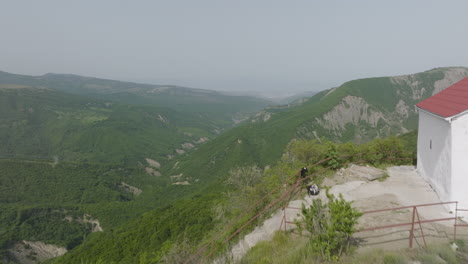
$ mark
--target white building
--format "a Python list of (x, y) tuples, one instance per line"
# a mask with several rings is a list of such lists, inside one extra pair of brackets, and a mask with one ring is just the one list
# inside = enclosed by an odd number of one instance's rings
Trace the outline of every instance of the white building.
[(468, 209), (468, 77), (464, 79), (433, 96), (417, 104), (419, 111), (419, 125), (417, 149), (417, 169), (420, 175), (429, 181), (439, 196), (442, 201), (459, 201), (459, 208)]

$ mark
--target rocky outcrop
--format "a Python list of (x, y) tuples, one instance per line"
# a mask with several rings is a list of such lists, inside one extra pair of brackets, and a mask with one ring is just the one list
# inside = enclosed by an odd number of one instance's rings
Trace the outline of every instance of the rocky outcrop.
[(366, 122), (366, 123), (375, 128), (380, 120), (387, 121), (385, 115), (381, 112), (377, 110), (372, 108), (363, 98), (354, 96), (345, 96), (339, 104), (335, 106), (332, 110), (326, 113), (320, 118), (316, 118), (316, 122), (323, 127), (329, 130), (337, 132), (344, 131), (348, 124), (358, 125), (362, 121)]
[(94, 219), (91, 215), (87, 214), (86, 213), (83, 217), (83, 222), (88, 223), (90, 223), (92, 225), (92, 229), (91, 232), (103, 232), (103, 228), (100, 225), (100, 223), (98, 219)]
[(84, 214), (82, 219), (79, 217), (75, 218), (71, 216), (67, 216), (63, 219), (69, 222), (75, 221), (79, 223), (87, 223), (91, 224), (91, 232), (102, 232), (103, 230), (103, 229), (100, 225), (100, 224), (99, 220), (94, 218), (90, 215), (88, 214)]
[(436, 81), (435, 80), (434, 86), (433, 95), (441, 91), (459, 81), (464, 78), (468, 76), (468, 70), (467, 68), (463, 68), (459, 67), (461, 68), (449, 68), (445, 71), (445, 75), (443, 79)]
[(46, 244), (40, 241), (25, 241), (25, 240), (16, 243), (7, 251), (16, 259), (17, 263), (26, 264), (34, 264), (42, 262), (49, 259), (64, 255), (67, 251), (67, 248), (57, 246), (52, 244)]
[(206, 142), (210, 139), (206, 137), (202, 137), (198, 140), (194, 141), (194, 143), (199, 144)]
[(409, 113), (410, 109), (409, 107), (404, 101), (400, 99), (398, 103), (395, 108), (396, 113), (402, 117), (404, 118), (408, 118), (409, 117)]
[(182, 148), (187, 150), (191, 149), (195, 147), (192, 143), (187, 142), (182, 144), (181, 145)]
[(160, 168), (161, 166), (159, 162), (155, 160), (149, 158), (145, 158), (145, 159), (149, 166), (156, 168)]
[(272, 113), (265, 111), (260, 111), (262, 112), (258, 112), (251, 120), (252, 123), (259, 122), (265, 122), (271, 119)]
[(173, 185), (189, 185), (191, 184), (187, 181), (183, 181), (181, 182), (175, 182), (171, 184)]
[(411, 98), (414, 100), (418, 100), (422, 99), (424, 93), (425, 93), (426, 89), (425, 87), (421, 87), (420, 82), (416, 77), (415, 75), (403, 75), (405, 76), (400, 76), (390, 77), (390, 81), (395, 84), (400, 85), (404, 85), (410, 87), (412, 95)]
[[(352, 140), (356, 142), (363, 142), (376, 137), (384, 137), (394, 134), (406, 133), (416, 127), (417, 110), (415, 105), (433, 94), (437, 93), (468, 76), (468, 68), (453, 67), (451, 68), (440, 68), (417, 74), (392, 77), (388, 78), (390, 85), (385, 78), (368, 82), (364, 80), (358, 80), (352, 84), (355, 90), (361, 84), (364, 89), (357, 89), (357, 93), (350, 91), (329, 111), (318, 116), (298, 127), (297, 132), (298, 137), (315, 138), (325, 137), (336, 140)], [(385, 96), (376, 100), (376, 94), (368, 96), (362, 91), (370, 91), (369, 89), (380, 89)], [(329, 91), (322, 99), (332, 96), (337, 90), (351, 88), (345, 85)], [(381, 83), (383, 87), (372, 87)], [(393, 106), (388, 102), (394, 102)], [(372, 91), (374, 93), (380, 90)]]
[(130, 185), (124, 182), (122, 182), (121, 181), (120, 186), (124, 191), (131, 193), (136, 196), (140, 195), (142, 192), (142, 190), (136, 187)]
[(161, 173), (150, 167), (146, 167), (145, 170), (145, 171), (148, 175), (157, 176), (157, 177), (162, 175), (161, 174)]

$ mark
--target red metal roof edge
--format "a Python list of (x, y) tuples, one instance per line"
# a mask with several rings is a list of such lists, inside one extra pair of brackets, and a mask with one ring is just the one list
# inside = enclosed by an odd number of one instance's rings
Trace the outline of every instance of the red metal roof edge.
[[(461, 92), (465, 93), (467, 90), (463, 90), (464, 87), (468, 87), (468, 77), (465, 77), (456, 83), (450, 86), (436, 94), (416, 104), (416, 108), (417, 107), (442, 118), (446, 118), (458, 115), (464, 112), (468, 111), (468, 98), (462, 97), (467, 99), (465, 103), (461, 104), (457, 102), (458, 105), (467, 106), (462, 110), (458, 109), (454, 109), (451, 105), (446, 105), (446, 102), (439, 103), (439, 97), (442, 98), (448, 95), (453, 96), (452, 92), (456, 91), (457, 92)], [(443, 110), (439, 109), (441, 108), (446, 108)], [(434, 105), (436, 107), (430, 107)]]

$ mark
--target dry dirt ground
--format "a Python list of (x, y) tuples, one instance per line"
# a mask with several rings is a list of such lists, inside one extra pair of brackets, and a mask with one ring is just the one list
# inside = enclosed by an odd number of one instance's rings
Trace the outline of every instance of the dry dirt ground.
[[(353, 202), (353, 206), (362, 212), (375, 210), (441, 202), (439, 198), (428, 183), (420, 177), (413, 166), (406, 166), (390, 167), (385, 171), (370, 167), (352, 165), (346, 169), (337, 172), (333, 178), (325, 180), (321, 187), (330, 186), (330, 192), (336, 196), (342, 194), (345, 200)], [(359, 244), (359, 251), (364, 251), (373, 248), (396, 249), (409, 247), (409, 241), (411, 225), (355, 233), (355, 237)], [(244, 256), (248, 250), (260, 241), (271, 239), (274, 232), (279, 229), (284, 215), (283, 211), (279, 210), (261, 226), (259, 226), (235, 245), (231, 251), (234, 260), (238, 260)], [(411, 223), (413, 215), (413, 208), (365, 214), (360, 218), (358, 226), (362, 229), (396, 224)], [(448, 242), (453, 239), (454, 227), (454, 219), (421, 224), (422, 230), (426, 243)], [(418, 207), (415, 216), (416, 222), (419, 216), (420, 221), (445, 218), (454, 218), (454, 214), (450, 208), (439, 205), (434, 206)], [(289, 202), (289, 207), (300, 208), (302, 203), (310, 205), (313, 199), (327, 200), (324, 189), (319, 195), (310, 197), (306, 195), (303, 200), (297, 200)], [(413, 247), (421, 247), (424, 243), (420, 227), (417, 223), (414, 227), (414, 234)], [(299, 218), (300, 209), (286, 209), (286, 217), (289, 222)], [(468, 227), (457, 228), (457, 238), (468, 238)], [(294, 224), (287, 224), (288, 229), (295, 228)], [(378, 181), (381, 176), (383, 181)]]

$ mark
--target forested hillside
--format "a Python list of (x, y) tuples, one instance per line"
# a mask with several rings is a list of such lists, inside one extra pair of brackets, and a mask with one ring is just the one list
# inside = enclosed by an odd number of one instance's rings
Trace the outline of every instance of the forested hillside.
[[(0, 92), (2, 130), (0, 155), (5, 158), (0, 164), (5, 172), (0, 179), (5, 195), (1, 196), (3, 209), (0, 218), (9, 220), (0, 228), (0, 236), (4, 252), (21, 239), (43, 241), (67, 247), (72, 251), (50, 263), (152, 263), (163, 260), (169, 263), (170, 256), (185, 250), (192, 251), (210, 235), (225, 226), (229, 218), (239, 215), (249, 200), (280, 184), (284, 177), (291, 175), (306, 162), (313, 162), (320, 158), (338, 155), (337, 151), (351, 152), (358, 148), (347, 144), (337, 147), (334, 142), (348, 142), (363, 143), (375, 138), (381, 138), (414, 130), (417, 121), (413, 103), (422, 100), (468, 75), (466, 68), (441, 68), (413, 75), (364, 79), (348, 82), (337, 88), (321, 92), (308, 99), (286, 106), (268, 107), (243, 123), (218, 135), (222, 127), (219, 117), (199, 113), (216, 112), (217, 104), (211, 110), (191, 111), (183, 105), (174, 108), (146, 105), (153, 101), (135, 101), (131, 104), (122, 104), (133, 96), (124, 95), (120, 103), (110, 100), (121, 92), (127, 93), (126, 88), (108, 94), (91, 85), (92, 92), (84, 92), (83, 83), (79, 84), (73, 92), (92, 95), (94, 99), (58, 92), (49, 88), (25, 87), (26, 81), (21, 85), (4, 85)], [(85, 214), (99, 221), (105, 232), (90, 233), (93, 226), (83, 220), (73, 221), (63, 227), (66, 237), (60, 238), (48, 228), (60, 219), (83, 219)], [(231, 185), (228, 179), (245, 168), (255, 180), (251, 183), (266, 187), (252, 189)], [(303, 151), (297, 141), (315, 139), (305, 160), (284, 160), (291, 151)], [(390, 139), (390, 144), (377, 141), (377, 150), (393, 144), (406, 159), (414, 156), (406, 141), (395, 142)], [(368, 162), (380, 161), (382, 156), (365, 157)], [(69, 81), (76, 77), (60, 76)], [(59, 85), (55, 75), (52, 84)], [(171, 88), (160, 91), (178, 91)]]
[(231, 127), (238, 122), (248, 117), (264, 107), (272, 103), (268, 100), (247, 96), (240, 96), (226, 95), (220, 92), (208, 90), (190, 88), (171, 85), (158, 85), (144, 84), (103, 79), (67, 74), (46, 74), (42, 76), (30, 76), (13, 74), (0, 71), (0, 84), (17, 85), (36, 87), (50, 88), (56, 90), (95, 98), (128, 104), (141, 105), (148, 105), (171, 108), (180, 112), (189, 113), (210, 120), (218, 131)]
[[(128, 105), (64, 93), (50, 89), (15, 85), (0, 85), (0, 234), (0, 261), (14, 260), (9, 252), (14, 247), (18, 247), (18, 241), (38, 241), (59, 246), (69, 250), (80, 244), (91, 232), (116, 227), (149, 210), (166, 206), (187, 195), (184, 186), (175, 186), (169, 175), (168, 161), (191, 152), (210, 138), (216, 136), (216, 127), (207, 119), (163, 107)], [(30, 259), (37, 258), (31, 254)]]
[[(192, 247), (204, 239), (203, 234), (220, 227), (220, 220), (213, 211), (202, 213), (207, 206), (214, 210), (227, 201), (224, 193), (232, 191), (225, 182), (236, 168), (255, 166), (260, 171), (276, 165), (285, 151), (288, 144), (294, 139), (315, 139), (319, 142), (329, 140), (345, 142), (351, 141), (364, 142), (375, 137), (383, 137), (411, 130), (416, 127), (415, 113), (408, 110), (408, 115), (393, 119), (398, 112), (400, 101), (406, 102), (409, 106), (404, 109), (414, 108), (409, 100), (418, 101), (430, 96), (435, 89), (445, 88), (467, 75), (468, 71), (463, 68), (443, 68), (404, 77), (364, 79), (348, 82), (335, 89), (321, 92), (302, 103), (287, 107), (271, 107), (264, 110), (244, 124), (234, 128), (201, 146), (190, 155), (171, 161), (171, 175), (177, 175), (179, 180), (187, 182), (186, 191), (197, 195), (187, 200), (183, 200), (175, 206), (167, 208), (163, 211), (152, 211), (118, 231), (120, 235), (105, 234), (84, 244), (60, 260), (72, 263), (89, 252), (94, 252), (93, 261), (112, 259), (119, 262), (105, 253), (112, 243), (128, 244), (124, 237), (133, 241), (161, 241), (145, 253), (141, 251), (144, 256), (142, 263), (149, 263), (170, 253), (172, 246), (180, 244), (185, 238)], [(343, 108), (352, 115), (350, 123), (340, 123), (347, 129), (334, 131), (332, 126), (324, 126), (328, 121), (325, 117), (336, 112), (336, 108)], [(267, 174), (271, 181), (294, 173), (294, 164), (286, 169), (277, 171), (273, 174)], [(196, 232), (187, 232), (194, 223), (203, 223)], [(356, 101), (366, 102), (363, 109), (361, 104), (355, 104), (346, 98), (362, 98)], [(144, 244), (132, 244), (130, 251), (144, 248)], [(411, 80), (411, 83), (395, 83), (394, 79)], [(142, 231), (149, 228), (152, 232), (148, 233)], [(183, 213), (183, 221), (177, 217)], [(304, 164), (295, 164), (298, 168)], [(412, 98), (411, 93), (417, 94)]]
[[(203, 184), (205, 178), (222, 178), (225, 172), (234, 166), (251, 165), (255, 164), (261, 168), (271, 165), (280, 158), (287, 144), (293, 139), (326, 139), (338, 142), (350, 142), (363, 143), (375, 138), (380, 138), (398, 134), (402, 134), (417, 128), (417, 114), (415, 108), (416, 103), (447, 87), (468, 75), (468, 68), (441, 68), (408, 76), (373, 78), (352, 81), (348, 82), (337, 88), (318, 93), (305, 102), (291, 107), (274, 107), (268, 108), (251, 119), (244, 125), (236, 127), (200, 148), (193, 156), (183, 157), (176, 167), (174, 173), (182, 173), (191, 177), (200, 179), (198, 184)], [(393, 80), (404, 80), (396, 84)]]
[(177, 155), (176, 149), (182, 149), (181, 144), (187, 143), (194, 144), (202, 138), (216, 136), (215, 127), (211, 121), (186, 113), (181, 113), (165, 107), (135, 106), (127, 105), (67, 94), (48, 89), (27, 87), (18, 88), (4, 85), (0, 90), (0, 143), (2, 147), (0, 151), (0, 157), (19, 157), (64, 160), (68, 161), (107, 162), (131, 162), (142, 161), (146, 158), (165, 159), (169, 156)]

